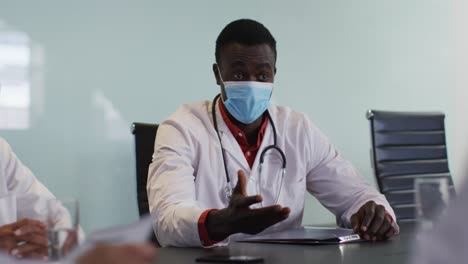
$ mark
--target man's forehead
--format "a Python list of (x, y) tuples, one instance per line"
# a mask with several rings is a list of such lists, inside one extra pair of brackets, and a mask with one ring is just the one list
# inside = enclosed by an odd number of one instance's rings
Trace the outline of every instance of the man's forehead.
[(233, 66), (252, 63), (259, 64), (269, 64), (274, 65), (275, 55), (273, 49), (267, 44), (249, 45), (245, 45), (237, 43), (230, 43), (224, 47), (221, 53), (221, 61), (229, 65), (235, 64)]

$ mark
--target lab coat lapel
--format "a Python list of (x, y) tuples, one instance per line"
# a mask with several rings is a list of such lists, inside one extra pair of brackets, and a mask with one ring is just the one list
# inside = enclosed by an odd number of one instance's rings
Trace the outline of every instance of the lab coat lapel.
[[(239, 145), (226, 124), (223, 119), (219, 109), (219, 105), (215, 106), (216, 111), (215, 115), (217, 120), (219, 133), (221, 138), (223, 148), (227, 157), (229, 154), (229, 158), (235, 160), (239, 165), (241, 170), (245, 171), (249, 176), (251, 170), (249, 165)], [(209, 109), (212, 109), (211, 105)], [(216, 100), (216, 105), (218, 102)]]
[(261, 153), (266, 147), (274, 144), (274, 138), (271, 123), (269, 120), (268, 123), (265, 129), (265, 132), (259, 149), (256, 156), (252, 167), (252, 171), (251, 176), (253, 181), (257, 181), (259, 177), (259, 170)]

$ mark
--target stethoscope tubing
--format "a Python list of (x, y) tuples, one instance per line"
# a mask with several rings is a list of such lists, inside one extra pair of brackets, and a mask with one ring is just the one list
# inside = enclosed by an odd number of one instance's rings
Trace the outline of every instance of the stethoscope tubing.
[[(260, 171), (260, 175), (264, 163), (264, 159), (267, 152), (271, 150), (276, 150), (280, 154), (282, 161), (282, 169), (280, 188), (279, 192), (280, 194), (286, 169), (286, 158), (284, 153), (277, 145), (277, 137), (276, 128), (269, 112), (267, 110), (267, 117), (269, 118), (270, 124), (272, 128), (274, 136), (274, 144), (268, 146), (264, 148), (260, 154), (260, 165), (259, 167)], [(230, 182), (229, 174), (228, 172), (224, 150), (222, 144), (222, 140), (218, 129), (218, 125), (215, 111), (216, 109), (216, 102), (220, 97), (220, 93), (213, 99), (212, 108), (212, 116), (214, 128), (216, 132), (220, 145), (223, 161), (224, 168), (226, 179), (226, 185), (225, 189), (226, 197), (230, 200), (232, 193), (232, 188)], [(274, 203), (277, 204), (279, 198), (279, 194), (278, 194)]]

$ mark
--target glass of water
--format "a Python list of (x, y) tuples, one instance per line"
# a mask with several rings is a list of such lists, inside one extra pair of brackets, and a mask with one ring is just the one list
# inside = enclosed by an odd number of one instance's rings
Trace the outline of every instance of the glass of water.
[(450, 194), (449, 183), (447, 178), (420, 178), (415, 180), (415, 198), (416, 202), (417, 218), (420, 224), (423, 229), (431, 229), (434, 222), (442, 212), (449, 202), (450, 198)]
[(79, 233), (79, 205), (77, 199), (65, 199), (61, 200), (57, 199), (52, 199), (47, 201), (47, 224), (48, 246), (48, 256), (50, 261), (57, 261), (62, 259), (78, 245), (79, 239), (78, 237)]

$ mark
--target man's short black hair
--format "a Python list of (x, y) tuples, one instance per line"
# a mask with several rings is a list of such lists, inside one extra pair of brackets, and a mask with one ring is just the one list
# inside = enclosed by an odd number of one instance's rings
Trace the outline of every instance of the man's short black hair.
[(220, 53), (223, 47), (229, 44), (234, 43), (238, 43), (242, 45), (247, 45), (249, 46), (261, 44), (267, 44), (273, 49), (275, 56), (275, 60), (277, 55), (276, 46), (276, 41), (267, 28), (262, 24), (256, 21), (249, 19), (240, 19), (232, 22), (227, 25), (221, 32), (218, 37), (216, 41), (216, 48), (215, 53), (216, 61), (219, 65), (220, 61)]

